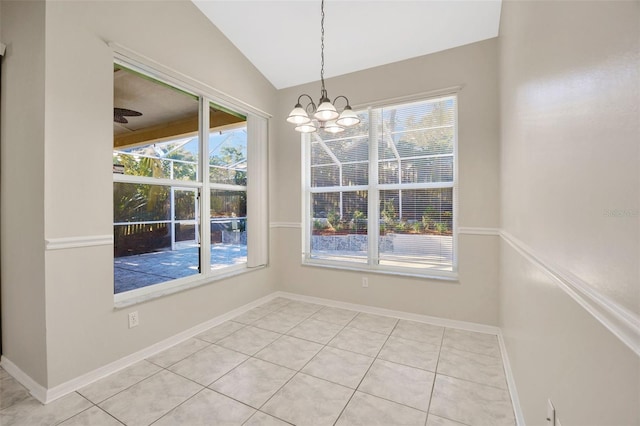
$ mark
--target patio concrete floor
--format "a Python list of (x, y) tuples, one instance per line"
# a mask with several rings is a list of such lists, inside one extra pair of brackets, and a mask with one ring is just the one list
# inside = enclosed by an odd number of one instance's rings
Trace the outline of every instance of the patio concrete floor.
[[(173, 251), (169, 250), (114, 258), (114, 290), (116, 294), (163, 282), (198, 274), (199, 256), (199, 248), (195, 246), (177, 249)], [(247, 258), (247, 246), (238, 244), (212, 244), (211, 249), (211, 269), (218, 269), (223, 267), (246, 262)]]

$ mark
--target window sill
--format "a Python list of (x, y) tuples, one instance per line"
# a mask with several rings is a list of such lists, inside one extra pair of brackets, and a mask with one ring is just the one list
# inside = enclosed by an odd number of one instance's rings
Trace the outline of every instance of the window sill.
[(223, 271), (214, 275), (190, 277), (179, 279), (126, 292), (114, 295), (114, 309), (118, 310), (159, 298), (167, 296), (190, 289), (213, 283), (218, 281), (265, 268), (266, 265), (252, 268), (248, 268), (245, 263), (234, 267), (227, 268)]
[(373, 268), (367, 265), (361, 265), (354, 263), (345, 264), (341, 263), (329, 263), (325, 261), (320, 261), (302, 258), (302, 266), (306, 266), (349, 271), (385, 275), (414, 278), (429, 279), (443, 281), (451, 283), (459, 283), (458, 275), (457, 271), (440, 271), (418, 272), (408, 268), (404, 269), (377, 268)]

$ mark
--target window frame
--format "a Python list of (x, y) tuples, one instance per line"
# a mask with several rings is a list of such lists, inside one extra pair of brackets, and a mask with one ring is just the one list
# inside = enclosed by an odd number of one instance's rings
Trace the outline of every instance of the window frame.
[[(458, 143), (459, 119), (458, 115), (460, 86), (434, 92), (373, 103), (364, 107), (353, 107), (356, 113), (366, 111), (370, 118), (370, 124), (374, 121), (372, 114), (378, 114), (375, 120), (379, 120), (383, 109), (401, 106), (406, 104), (439, 100), (451, 98), (456, 102), (453, 113), (454, 122), (453, 155), (453, 182), (432, 183), (406, 183), (380, 184), (378, 169), (380, 160), (378, 149), (379, 143), (378, 126), (370, 125), (368, 131), (369, 144), (368, 149), (369, 176), (367, 185), (344, 186), (342, 181), (339, 186), (323, 187), (311, 187), (311, 149), (312, 135), (304, 133), (301, 136), (302, 148), (301, 152), (302, 178), (302, 265), (354, 271), (454, 281), (458, 280)], [(452, 233), (453, 245), (451, 271), (385, 265), (381, 265), (378, 250), (380, 230), (380, 191), (422, 189), (452, 188)], [(340, 192), (352, 192), (354, 191), (367, 191), (368, 195), (367, 233), (368, 237), (368, 254), (366, 263), (346, 260), (334, 260), (311, 258), (312, 225), (311, 196), (315, 193)]]
[[(198, 179), (194, 181), (184, 180), (161, 179), (143, 176), (113, 174), (112, 184), (117, 182), (161, 185), (186, 189), (195, 189), (199, 195), (200, 261), (201, 265), (199, 273), (185, 277), (150, 285), (121, 293), (114, 293), (114, 304), (116, 308), (121, 308), (234, 276), (262, 268), (268, 265), (268, 253), (265, 249), (268, 237), (268, 223), (261, 223), (260, 216), (255, 213), (267, 202), (266, 183), (260, 183), (260, 177), (266, 175), (267, 169), (265, 150), (268, 143), (268, 122), (271, 116), (267, 113), (229, 96), (221, 92), (116, 44), (110, 44), (113, 50), (113, 63), (125, 67), (198, 98), (199, 127), (198, 132), (199, 148)], [(209, 110), (211, 103), (246, 116), (248, 176), (255, 176), (255, 183), (242, 185), (235, 185), (209, 182)], [(246, 192), (247, 202), (247, 236), (251, 233), (259, 234), (247, 239), (247, 262), (211, 270), (210, 260), (202, 261), (211, 258), (211, 228), (202, 224), (210, 220), (210, 191), (216, 189), (240, 191)], [(255, 173), (248, 171), (256, 168)]]

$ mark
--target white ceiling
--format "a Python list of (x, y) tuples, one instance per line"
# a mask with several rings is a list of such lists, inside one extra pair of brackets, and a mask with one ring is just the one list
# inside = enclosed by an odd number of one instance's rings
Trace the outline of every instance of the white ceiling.
[[(415, 0), (411, 1), (349, 0), (325, 0), (325, 77), (331, 77), (444, 50), (497, 36), (502, 0)], [(320, 0), (191, 0), (265, 76), (278, 89), (319, 80), (320, 76)]]

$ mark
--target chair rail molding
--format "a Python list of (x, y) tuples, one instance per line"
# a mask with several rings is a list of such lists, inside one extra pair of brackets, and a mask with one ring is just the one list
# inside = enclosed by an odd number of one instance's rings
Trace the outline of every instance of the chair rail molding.
[(501, 229), (500, 234), (501, 238), (521, 255), (539, 268), (554, 280), (559, 286), (565, 292), (635, 353), (640, 357), (640, 316), (628, 310), (594, 288), (587, 282), (547, 260), (533, 249), (506, 231)]
[(113, 245), (114, 243), (113, 235), (93, 235), (89, 236), (80, 236), (70, 237), (48, 238), (45, 239), (45, 250), (52, 250), (69, 249), (87, 247), (109, 245)]
[(302, 226), (300, 222), (271, 222), (270, 224), (270, 228), (298, 228), (298, 229), (302, 228)]
[(458, 227), (457, 232), (460, 235), (483, 235), (496, 236), (500, 236), (500, 229), (496, 228), (486, 227)]

